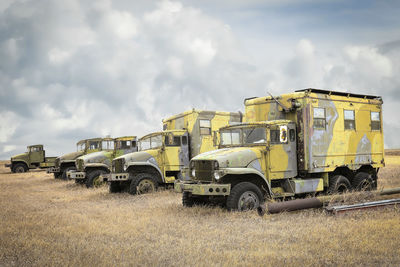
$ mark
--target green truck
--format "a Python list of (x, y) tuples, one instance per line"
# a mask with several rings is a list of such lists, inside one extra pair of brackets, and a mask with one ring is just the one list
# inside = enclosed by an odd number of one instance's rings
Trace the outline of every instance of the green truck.
[(32, 145), (27, 147), (27, 152), (13, 156), (11, 158), (11, 163), (6, 165), (6, 167), (9, 167), (13, 173), (19, 173), (26, 172), (30, 169), (34, 169), (38, 168), (43, 169), (53, 167), (55, 163), (56, 157), (45, 157), (45, 150), (43, 149), (43, 145), (40, 144), (36, 145)]
[(114, 158), (121, 156), (125, 154), (130, 153), (137, 151), (137, 140), (136, 136), (124, 136), (122, 137), (115, 138), (114, 143), (114, 147), (112, 151), (106, 150), (96, 152), (79, 157), (75, 160), (75, 164), (76, 170), (69, 170), (67, 173), (67, 177), (70, 179), (74, 179), (76, 183), (81, 184), (86, 184), (87, 188), (99, 186), (103, 184), (103, 180), (107, 180), (107, 176), (110, 172), (111, 167), (111, 163)]
[(69, 153), (56, 158), (54, 166), (46, 170), (49, 173), (53, 173), (56, 179), (61, 178), (68, 181), (67, 172), (71, 170), (76, 170), (75, 164), (75, 160), (80, 156), (100, 151), (104, 150), (108, 150), (112, 151), (114, 144), (114, 139), (109, 137), (104, 138), (98, 138), (86, 139), (82, 140), (77, 143), (77, 152)]

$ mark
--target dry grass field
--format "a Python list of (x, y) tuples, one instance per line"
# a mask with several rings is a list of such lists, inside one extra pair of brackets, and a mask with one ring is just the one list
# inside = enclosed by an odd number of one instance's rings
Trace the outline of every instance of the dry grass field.
[[(364, 266), (400, 266), (400, 207), (358, 211), (333, 217), (322, 210), (310, 210), (259, 217), (255, 212), (238, 213), (226, 211), (218, 207), (182, 208), (181, 196), (170, 191), (164, 191), (149, 195), (133, 196), (126, 194), (109, 194), (107, 188), (91, 189), (56, 179), (44, 172), (30, 172), (22, 174), (12, 174), (0, 162), (0, 266), (56, 266), (60, 265), (79, 266), (231, 266), (280, 266), (284, 265), (311, 266), (347, 265)], [(400, 154), (388, 153), (386, 159), (387, 165), (380, 173), (379, 188), (400, 187)]]

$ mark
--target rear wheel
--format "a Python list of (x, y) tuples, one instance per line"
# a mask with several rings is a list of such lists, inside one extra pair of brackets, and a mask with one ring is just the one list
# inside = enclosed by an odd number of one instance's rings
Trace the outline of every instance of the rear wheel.
[(369, 191), (374, 189), (374, 181), (370, 174), (369, 174), (365, 172), (360, 172), (356, 174), (352, 182), (353, 188), (358, 191)]
[(227, 199), (227, 209), (231, 211), (233, 210), (244, 211), (257, 209), (262, 201), (263, 197), (261, 190), (254, 184), (249, 182), (242, 182), (233, 187), (230, 194)]
[(138, 194), (143, 194), (155, 192), (157, 190), (158, 184), (153, 174), (149, 173), (140, 173), (134, 175), (130, 185), (129, 192), (129, 193), (133, 195)]
[(22, 173), (27, 171), (28, 169), (26, 165), (27, 164), (21, 163), (16, 163), (13, 167), (13, 172), (16, 173)]
[(67, 172), (72, 170), (76, 170), (76, 167), (72, 166), (65, 168), (62, 172), (61, 178), (64, 180), (69, 180), (69, 178), (67, 176)]
[(95, 187), (99, 187), (103, 185), (104, 185), (104, 183), (101, 178), (100, 180), (100, 175), (104, 174), (107, 172), (103, 170), (94, 170), (90, 172), (89, 172), (87, 176), (86, 183), (87, 188)]
[(330, 194), (343, 193), (347, 191), (350, 191), (352, 187), (349, 181), (345, 176), (340, 175), (336, 175), (329, 179), (329, 183), (328, 192)]

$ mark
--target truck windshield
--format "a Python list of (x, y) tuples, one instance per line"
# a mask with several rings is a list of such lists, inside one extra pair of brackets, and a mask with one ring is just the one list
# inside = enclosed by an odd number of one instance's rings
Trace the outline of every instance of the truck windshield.
[(155, 135), (157, 136), (153, 136), (140, 140), (139, 143), (139, 149), (140, 151), (144, 150), (157, 148), (162, 146), (162, 135)]
[(266, 129), (262, 127), (257, 127), (259, 128), (244, 128), (243, 131), (243, 140), (245, 144), (251, 144), (266, 143)]
[(89, 144), (89, 150), (93, 150), (101, 148), (100, 147), (100, 142), (98, 141), (90, 141)]
[(82, 144), (78, 144), (77, 147), (77, 151), (84, 151), (86, 146), (86, 144), (84, 143), (80, 143)]
[(131, 148), (132, 141), (130, 140), (121, 140), (117, 141), (116, 145), (116, 149), (127, 149)]
[(244, 128), (224, 130), (220, 132), (221, 139), (220, 144), (221, 146), (232, 145), (255, 144), (262, 144), (266, 143), (266, 127), (247, 127), (249, 128)]

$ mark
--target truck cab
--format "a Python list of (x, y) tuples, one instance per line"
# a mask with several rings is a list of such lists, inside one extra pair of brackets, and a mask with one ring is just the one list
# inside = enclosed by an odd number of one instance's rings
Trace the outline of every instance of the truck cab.
[[(75, 164), (75, 160), (80, 156), (96, 152), (102, 150), (103, 141), (113, 142), (113, 138), (106, 137), (108, 138), (99, 138), (85, 139), (80, 141), (76, 144), (77, 148), (76, 152), (65, 154), (59, 157), (55, 161), (55, 166), (48, 169), (48, 173), (53, 173), (55, 178), (61, 178), (65, 180), (68, 180), (67, 172), (71, 170), (76, 170)], [(104, 148), (107, 149), (107, 147)]]
[(177, 180), (184, 179), (184, 169), (188, 167), (190, 158), (200, 153), (215, 149), (217, 144), (216, 134), (219, 128), (229, 124), (241, 121), (241, 114), (237, 113), (213, 111), (203, 111), (195, 109), (173, 116), (163, 121), (164, 127), (164, 131), (151, 133), (139, 139), (139, 152), (130, 153), (114, 159), (112, 165), (112, 172), (109, 180), (111, 193), (125, 191), (127, 191), (132, 194), (141, 194), (155, 191), (159, 185), (165, 185), (172, 184)]
[(175, 191), (183, 193), (182, 198), (184, 207), (215, 200), (224, 202), (229, 210), (245, 210), (257, 208), (264, 199), (283, 199), (320, 193), (339, 193), (349, 190), (370, 190), (376, 188), (379, 168), (384, 166), (384, 157), (381, 108), (382, 100), (379, 96), (362, 95), (316, 89), (306, 89), (275, 97), (261, 97), (246, 100), (245, 123), (221, 128), (219, 149), (198, 155), (191, 160), (189, 172), (191, 176), (190, 181), (179, 181), (175, 183)]
[(54, 165), (55, 157), (45, 157), (45, 152), (43, 148), (43, 145), (39, 144), (40, 145), (32, 145), (27, 147), (27, 152), (11, 157), (11, 164), (6, 167), (10, 167), (12, 172), (18, 172), (16, 173), (25, 172), (30, 169), (41, 168), (46, 168)]
[(88, 188), (103, 185), (103, 179), (107, 179), (107, 174), (109, 174), (111, 170), (111, 163), (114, 158), (137, 151), (137, 140), (136, 136), (125, 136), (112, 139), (102, 140), (102, 151), (92, 153), (78, 157), (75, 161), (76, 170), (71, 170), (67, 172), (68, 179), (74, 179), (77, 184), (85, 184)]

